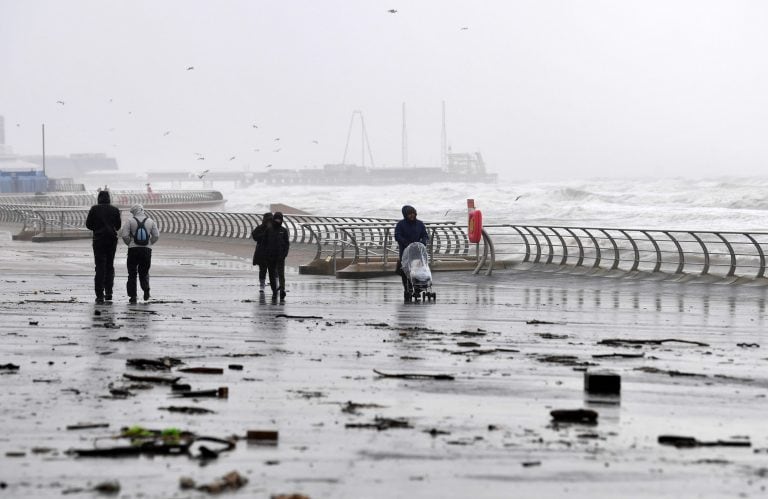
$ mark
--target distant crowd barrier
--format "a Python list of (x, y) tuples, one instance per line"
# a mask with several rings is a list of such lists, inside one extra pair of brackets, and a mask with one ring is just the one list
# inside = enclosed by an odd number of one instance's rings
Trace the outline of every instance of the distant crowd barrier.
[[(535, 265), (553, 265), (577, 269), (650, 273), (708, 275), (727, 277), (766, 278), (768, 232), (637, 229), (501, 224), (485, 224), (481, 243), (473, 244), (468, 241), (466, 227), (452, 222), (426, 223), (430, 236), (429, 253), (432, 261), (450, 265), (451, 261), (473, 264), (475, 273), (490, 275), (495, 268)], [(395, 263), (398, 245), (394, 239), (395, 219), (368, 217), (326, 217), (303, 215), (286, 215), (284, 219), (293, 243), (316, 245), (315, 260), (331, 261), (344, 260), (344, 264)], [(148, 214), (157, 222), (161, 232), (181, 236), (249, 240), (253, 229), (263, 221), (261, 214), (181, 210), (148, 209)], [(22, 224), (25, 230), (36, 233), (67, 230), (86, 232), (84, 227), (88, 209), (83, 207), (54, 207), (37, 205), (3, 204), (6, 198), (0, 198), (0, 222)]]
[[(112, 203), (118, 206), (127, 207), (137, 204), (148, 206), (177, 205), (195, 205), (218, 204), (224, 202), (223, 196), (219, 191), (207, 190), (159, 191), (155, 192), (139, 191), (128, 191), (110, 190)], [(90, 206), (97, 203), (97, 193), (75, 192), (52, 192), (37, 194), (0, 194), (0, 205), (30, 205), (63, 207)]]

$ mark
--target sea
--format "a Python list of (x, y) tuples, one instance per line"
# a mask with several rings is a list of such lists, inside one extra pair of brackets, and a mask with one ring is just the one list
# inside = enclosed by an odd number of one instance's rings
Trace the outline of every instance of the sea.
[[(653, 179), (596, 179), (549, 182), (500, 182), (496, 184), (450, 183), (383, 185), (379, 186), (273, 185), (257, 184), (241, 187), (222, 181), (205, 187), (221, 191), (227, 201), (225, 211), (259, 213), (268, 211), (272, 203), (281, 203), (315, 215), (401, 218), (401, 207), (408, 204), (417, 208), (419, 219), (432, 222), (448, 221), (465, 222), (467, 215), (467, 199), (473, 199), (477, 208), (482, 210), (485, 224), (503, 223), (636, 229), (669, 229), (768, 232), (768, 177), (701, 179), (679, 178)], [(187, 185), (174, 184), (174, 188), (201, 188), (200, 182)]]

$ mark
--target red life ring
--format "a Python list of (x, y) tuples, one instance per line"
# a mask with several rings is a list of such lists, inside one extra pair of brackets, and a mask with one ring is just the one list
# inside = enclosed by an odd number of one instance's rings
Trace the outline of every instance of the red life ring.
[(469, 212), (468, 229), (468, 238), (471, 243), (477, 243), (481, 241), (482, 237), (482, 212), (476, 209)]

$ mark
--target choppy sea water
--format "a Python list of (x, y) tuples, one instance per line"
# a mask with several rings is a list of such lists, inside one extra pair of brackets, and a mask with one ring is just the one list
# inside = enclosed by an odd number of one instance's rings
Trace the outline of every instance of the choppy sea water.
[(427, 221), (464, 220), (466, 216), (466, 198), (474, 198), (478, 208), (482, 209), (485, 223), (554, 224), (630, 228), (721, 230), (768, 230), (768, 178), (725, 178), (696, 180), (675, 178), (658, 180), (638, 179), (600, 179), (558, 182), (500, 182), (494, 185), (483, 184), (439, 183), (427, 185), (345, 186), (319, 186), (297, 185), (275, 186), (257, 184), (243, 188), (235, 188), (232, 183), (218, 182), (212, 187), (222, 192), (227, 200), (226, 210), (232, 212), (265, 212), (271, 203), (283, 203), (317, 215), (377, 216), (399, 218), (402, 204), (411, 204), (417, 208), (421, 219)]

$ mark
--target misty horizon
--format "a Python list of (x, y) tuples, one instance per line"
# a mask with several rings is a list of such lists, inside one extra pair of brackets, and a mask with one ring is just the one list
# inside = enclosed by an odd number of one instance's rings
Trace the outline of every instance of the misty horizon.
[[(304, 168), (342, 161), (351, 113), (362, 110), (376, 167), (401, 166), (402, 103), (406, 105), (409, 166), (440, 166), (441, 102), (446, 101), (448, 144), (454, 152), (482, 152), (488, 169), (509, 180), (610, 177), (706, 177), (763, 175), (768, 154), (768, 96), (765, 91), (768, 67), (760, 50), (768, 41), (763, 25), (768, 5), (754, 1), (609, 2), (599, 1), (487, 2), (473, 6), (459, 2), (308, 2), (101, 2), (95, 0), (0, 2), (0, 55), (4, 76), (0, 81), (0, 115), (5, 116), (5, 141), (19, 156), (41, 153), (40, 124), (46, 124), (46, 154), (101, 152), (116, 158), (122, 171), (226, 169)], [(360, 130), (354, 127), (346, 162), (361, 164)]]

